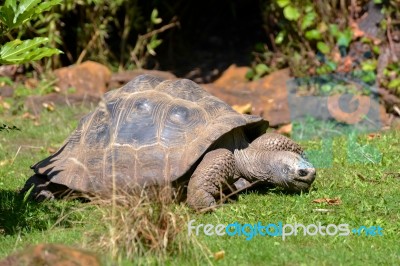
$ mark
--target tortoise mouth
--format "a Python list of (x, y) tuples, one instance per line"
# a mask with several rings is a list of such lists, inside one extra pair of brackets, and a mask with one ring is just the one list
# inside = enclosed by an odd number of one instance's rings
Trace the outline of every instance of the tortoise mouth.
[(315, 180), (311, 179), (306, 179), (294, 178), (294, 181), (297, 183), (303, 183), (308, 185), (309, 187), (313, 182)]
[(303, 177), (297, 177), (284, 184), (284, 188), (290, 190), (288, 191), (297, 192), (307, 192), (310, 188), (315, 179), (315, 173), (305, 178)]

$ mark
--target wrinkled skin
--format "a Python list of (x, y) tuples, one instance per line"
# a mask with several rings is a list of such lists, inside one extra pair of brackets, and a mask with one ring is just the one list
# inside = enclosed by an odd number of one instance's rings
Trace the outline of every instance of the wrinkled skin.
[(266, 133), (255, 140), (246, 148), (242, 149), (236, 149), (232, 152), (223, 148), (215, 150), (206, 154), (189, 181), (187, 200), (188, 205), (194, 209), (198, 210), (211, 207), (215, 205), (217, 200), (223, 197), (223, 192), (228, 188), (235, 190), (249, 187), (254, 183), (259, 183), (272, 184), (294, 192), (305, 191), (309, 189), (316, 176), (316, 171), (312, 164), (307, 161), (300, 146), (288, 138), (277, 134)]

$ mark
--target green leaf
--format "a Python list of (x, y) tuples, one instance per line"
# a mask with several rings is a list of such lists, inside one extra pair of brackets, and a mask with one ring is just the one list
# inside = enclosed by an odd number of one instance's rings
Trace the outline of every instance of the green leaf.
[(61, 4), (64, 1), (60, 0), (46, 0), (46, 1), (42, 3), (36, 8), (35, 13), (38, 14), (43, 13), (41, 12), (47, 11), (53, 7), (54, 6)]
[(287, 6), (289, 3), (290, 5), (290, 0), (277, 0), (277, 3), (279, 7), (283, 8)]
[(291, 21), (299, 19), (300, 15), (300, 13), (297, 8), (291, 5), (289, 5), (285, 7), (283, 11), (285, 18)]
[(264, 64), (260, 63), (261, 64), (257, 64), (255, 68), (255, 70), (257, 74), (257, 75), (261, 76), (265, 74), (270, 70), (268, 66)]
[(305, 33), (305, 37), (309, 40), (318, 40), (322, 39), (321, 33), (317, 30), (315, 29), (311, 29), (313, 30), (310, 30)]
[(252, 80), (255, 75), (255, 73), (253, 69), (249, 69), (246, 73), (245, 77), (249, 80)]
[(390, 89), (399, 89), (400, 87), (400, 78), (396, 78), (398, 79), (394, 79), (389, 82), (388, 87)]
[(301, 23), (301, 29), (304, 30), (313, 25), (315, 21), (316, 17), (316, 13), (314, 11), (307, 13), (303, 18), (303, 19)]
[(154, 56), (156, 55), (155, 49), (162, 43), (162, 40), (157, 39), (157, 36), (155, 35), (154, 34), (149, 43), (149, 44), (146, 45), (147, 50), (149, 53), (150, 54)]
[(361, 76), (361, 80), (365, 82), (366, 83), (374, 83), (376, 80), (376, 75), (374, 71), (363, 71)]
[(381, 54), (380, 53), (380, 47), (376, 45), (375, 44), (372, 48), (373, 52), (377, 55)]
[(325, 84), (321, 86), (321, 90), (324, 92), (328, 92), (331, 91), (332, 87), (330, 84)]
[(375, 71), (377, 67), (377, 60), (366, 60), (361, 63), (361, 67), (363, 71)]
[(332, 71), (336, 70), (337, 66), (337, 64), (335, 62), (328, 60), (324, 63), (329, 67), (329, 69)]
[(339, 46), (343, 46), (348, 47), (352, 39), (352, 31), (348, 29), (347, 29), (342, 32), (339, 32), (337, 36), (337, 45)]
[(36, 38), (22, 41), (18, 39), (7, 43), (1, 47), (0, 52), (0, 64), (19, 64), (38, 60), (44, 57), (52, 56), (52, 55), (61, 53), (61, 51), (53, 48), (39, 47), (43, 44), (48, 43), (48, 38), (38, 37)]
[(12, 7), (10, 6), (5, 5), (1, 7), (0, 12), (0, 19), (8, 28), (12, 28), (14, 16), (15, 16), (15, 13)]
[(337, 24), (329, 24), (329, 31), (332, 36), (337, 37), (339, 32), (339, 29)]
[(308, 12), (307, 13), (312, 11), (313, 12), (314, 12), (314, 8), (312, 4), (310, 4), (306, 6), (304, 10), (306, 11), (304, 12)]
[(158, 17), (158, 13), (159, 14), (157, 9), (153, 9), (152, 13), (151, 14), (151, 22), (154, 24), (160, 24), (162, 21), (162, 19)]
[(286, 35), (286, 31), (280, 31), (276, 37), (275, 39), (275, 43), (277, 44), (281, 44), (283, 41)]
[(35, 16), (38, 15), (56, 5), (60, 4), (63, 0), (48, 0), (43, 2), (40, 0), (21, 0), (17, 6), (16, 1), (6, 1), (5, 5), (1, 7), (0, 14), (0, 18), (9, 29), (12, 29), (17, 27), (31, 19)]
[(323, 42), (319, 41), (317, 44), (317, 46), (318, 50), (324, 54), (328, 54), (330, 50), (330, 47)]
[[(38, 5), (41, 1), (42, 0), (21, 0), (18, 6), (17, 11), (14, 18), (14, 24), (20, 18), (18, 17), (25, 13), (26, 14), (30, 13), (33, 14), (34, 12), (34, 7)], [(29, 15), (24, 15), (27, 16)]]

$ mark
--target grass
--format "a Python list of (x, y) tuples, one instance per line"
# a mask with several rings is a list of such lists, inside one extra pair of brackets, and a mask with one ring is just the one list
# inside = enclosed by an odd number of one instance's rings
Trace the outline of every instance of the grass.
[[(167, 211), (184, 219), (177, 232), (177, 237), (186, 238), (188, 232), (186, 226), (187, 220), (196, 220), (192, 225), (206, 224), (255, 223), (260, 222), (265, 225), (269, 223), (335, 224), (349, 224), (350, 229), (366, 226), (379, 226), (383, 228), (383, 236), (371, 236), (351, 234), (347, 236), (290, 236), (286, 238), (255, 235), (251, 241), (244, 236), (208, 236), (201, 232), (196, 238), (184, 243), (191, 248), (180, 251), (175, 247), (160, 260), (157, 253), (142, 253), (142, 257), (123, 256), (126, 245), (117, 243), (111, 247), (120, 251), (117, 264), (125, 265), (138, 264), (171, 264), (260, 265), (397, 265), (400, 261), (400, 220), (399, 203), (400, 179), (398, 158), (400, 151), (400, 131), (389, 131), (374, 135), (360, 135), (350, 140), (344, 135), (335, 138), (326, 146), (315, 140), (301, 141), (307, 149), (321, 151), (319, 158), (315, 156), (315, 161), (331, 155), (332, 164), (319, 169), (317, 178), (310, 192), (298, 195), (284, 193), (278, 189), (246, 192), (240, 195), (237, 202), (226, 204), (212, 213), (201, 214), (193, 213), (184, 205), (172, 204)], [(80, 117), (87, 108), (60, 108), (52, 112), (45, 112), (37, 119), (24, 118), (20, 116), (2, 116), (0, 120), (18, 127), (22, 131), (0, 132), (0, 259), (31, 244), (42, 243), (63, 243), (93, 250), (105, 257), (106, 264), (111, 264), (111, 250), (107, 243), (108, 236), (112, 242), (112, 229), (129, 236), (129, 226), (118, 227), (115, 222), (109, 222), (104, 217), (113, 217), (107, 208), (74, 200), (46, 202), (41, 204), (25, 200), (16, 193), (32, 173), (29, 166), (49, 155), (58, 147), (76, 126)], [(313, 199), (340, 199), (339, 204), (313, 203)], [(380, 158), (374, 163), (368, 160), (371, 149), (379, 152)], [(351, 152), (359, 160), (349, 157), (348, 147), (357, 152)], [(135, 214), (127, 209), (124, 221)], [(222, 254), (217, 261), (212, 255), (218, 252)], [(124, 209), (120, 209), (119, 217), (123, 217)], [(138, 221), (132, 218), (131, 223)]]

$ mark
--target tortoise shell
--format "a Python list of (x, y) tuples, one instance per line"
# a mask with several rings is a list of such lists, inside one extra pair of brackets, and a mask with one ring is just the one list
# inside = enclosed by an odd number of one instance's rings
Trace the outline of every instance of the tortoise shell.
[(193, 168), (200, 160), (207, 150), (224, 135), (239, 127), (246, 128), (250, 140), (264, 133), (269, 123), (257, 116), (239, 114), (224, 102), (208, 93), (197, 84), (187, 79), (165, 81), (159, 78), (147, 75), (141, 75), (120, 88), (106, 93), (95, 110), (82, 118), (77, 128), (56, 153), (32, 166), (36, 174), (43, 175), (52, 182), (64, 185), (74, 190), (92, 193), (109, 188), (114, 184), (121, 188), (134, 185), (161, 184), (175, 181), (180, 178), (188, 179)]

